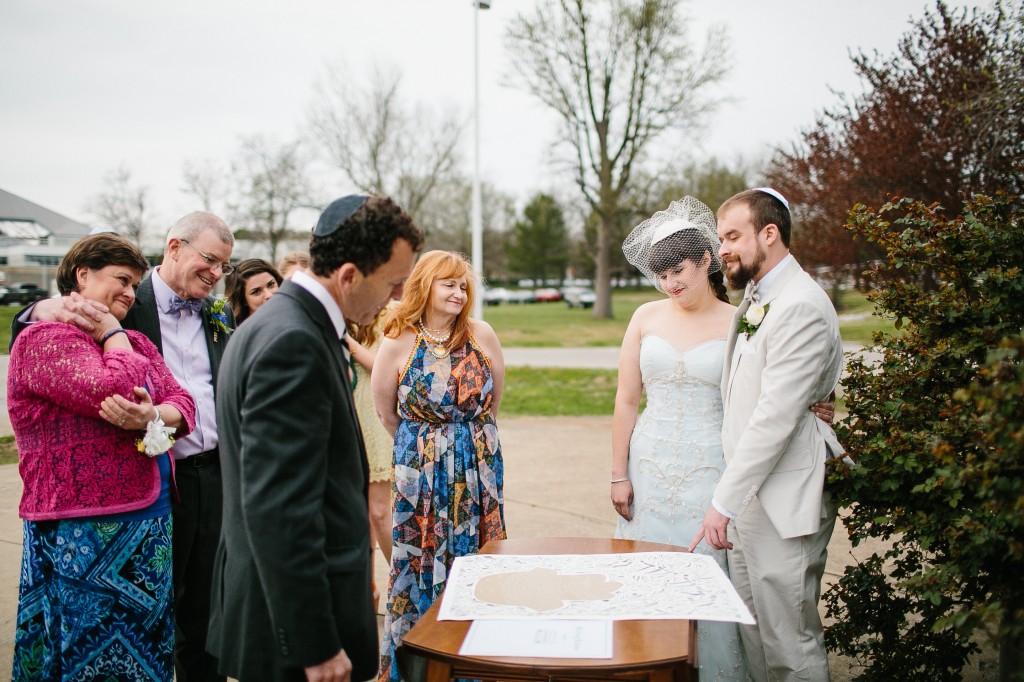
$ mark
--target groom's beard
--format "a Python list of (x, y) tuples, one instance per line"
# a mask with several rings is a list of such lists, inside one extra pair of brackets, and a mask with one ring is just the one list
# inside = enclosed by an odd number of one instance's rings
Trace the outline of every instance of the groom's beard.
[(742, 260), (738, 257), (734, 260), (729, 262), (726, 271), (726, 277), (730, 287), (735, 290), (741, 290), (745, 288), (747, 284), (757, 276), (761, 268), (767, 257), (766, 252), (759, 244), (752, 262), (748, 264), (744, 264)]

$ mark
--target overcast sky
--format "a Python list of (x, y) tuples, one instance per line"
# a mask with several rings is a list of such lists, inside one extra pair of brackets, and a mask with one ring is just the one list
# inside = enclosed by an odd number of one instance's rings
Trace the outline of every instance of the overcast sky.
[[(343, 62), (357, 75), (375, 62), (401, 70), (407, 96), (435, 107), (460, 107), (468, 119), (473, 105), (473, 0), (175, 0), (1, 0), (0, 5), (0, 187), (83, 222), (93, 220), (84, 207), (101, 188), (104, 175), (123, 164), (131, 170), (136, 182), (150, 187), (155, 221), (165, 226), (197, 206), (179, 190), (185, 160), (230, 160), (241, 135), (263, 133), (284, 141), (302, 133), (313, 85), (327, 65)], [(690, 1), (680, 6), (692, 19), (690, 36), (701, 41), (709, 24), (725, 24), (734, 66), (721, 91), (734, 101), (723, 107), (692, 151), (695, 157), (714, 155), (726, 160), (763, 158), (773, 146), (787, 144), (813, 122), (816, 113), (837, 100), (829, 88), (850, 92), (858, 89), (849, 57), (850, 50), (892, 52), (910, 20), (935, 4), (919, 0)], [(533, 6), (534, 0), (494, 0), (491, 10), (480, 12), (481, 177), (523, 200), (533, 192), (565, 184), (551, 171), (552, 118), (527, 95), (502, 85), (512, 55), (505, 52), (503, 35), (513, 15)], [(325, 201), (352, 190), (338, 175), (323, 177)], [(472, 127), (467, 127), (462, 150), (467, 175), (472, 169)], [(989, 4), (973, 0), (952, 0), (950, 6)]]

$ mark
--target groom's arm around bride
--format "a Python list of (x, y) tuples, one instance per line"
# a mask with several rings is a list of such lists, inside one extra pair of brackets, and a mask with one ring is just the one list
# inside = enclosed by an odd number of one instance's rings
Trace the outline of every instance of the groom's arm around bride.
[(731, 287), (748, 289), (729, 336), (722, 383), (724, 409), (723, 442), (727, 465), (693, 546), (703, 539), (716, 548), (729, 548), (730, 576), (759, 625), (740, 629), (750, 674), (756, 680), (828, 680), (829, 672), (817, 607), (828, 542), (835, 522), (835, 509), (823, 493), (826, 457), (841, 450), (830, 427), (815, 417), (805, 406), (826, 399), (838, 382), (843, 362), (836, 314), (827, 296), (789, 253), (791, 219), (785, 199), (772, 189), (746, 190), (726, 201), (718, 210), (718, 230), (722, 243), (720, 252)]

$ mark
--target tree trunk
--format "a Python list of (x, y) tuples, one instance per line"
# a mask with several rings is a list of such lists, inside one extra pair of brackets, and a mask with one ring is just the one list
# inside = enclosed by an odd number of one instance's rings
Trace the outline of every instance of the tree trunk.
[(610, 282), (610, 260), (609, 256), (610, 240), (614, 211), (605, 211), (598, 226), (597, 237), (597, 252), (595, 256), (595, 280), (594, 284), (596, 299), (593, 310), (593, 318), (598, 319), (612, 319), (611, 289)]
[(830, 298), (834, 308), (837, 312), (841, 311), (843, 306), (842, 295), (842, 289), (838, 278), (833, 278), (829, 291), (829, 298)]

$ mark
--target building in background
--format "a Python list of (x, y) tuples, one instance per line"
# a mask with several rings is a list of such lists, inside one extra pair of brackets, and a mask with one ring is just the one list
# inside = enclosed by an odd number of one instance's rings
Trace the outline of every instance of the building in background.
[(0, 272), (4, 273), (0, 286), (23, 282), (35, 284), (52, 293), (56, 292), (53, 282), (56, 267), (73, 242), (90, 233), (90, 227), (9, 192), (0, 189)]

